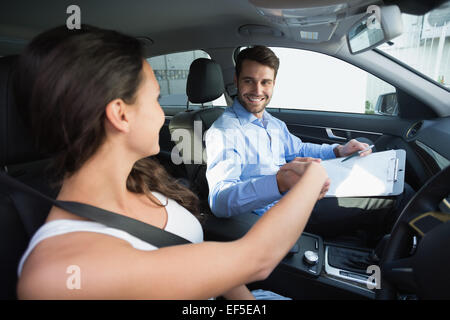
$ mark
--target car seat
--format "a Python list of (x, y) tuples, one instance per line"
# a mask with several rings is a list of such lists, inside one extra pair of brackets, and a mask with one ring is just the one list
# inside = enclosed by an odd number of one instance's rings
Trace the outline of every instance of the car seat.
[[(47, 195), (54, 197), (57, 193), (57, 188), (52, 188), (49, 181), (46, 177), (45, 170), (50, 160), (47, 155), (40, 154), (34, 146), (32, 135), (25, 125), (21, 115), (15, 103), (13, 84), (13, 76), (14, 66), (17, 60), (17, 56), (0, 57), (0, 170)], [(31, 237), (39, 227), (43, 224), (50, 209), (50, 205), (41, 200), (16, 192), (7, 189), (4, 185), (0, 185), (0, 299), (16, 299), (17, 267), (22, 255), (26, 248)]]
[[(198, 195), (200, 199), (202, 212), (210, 212), (209, 206), (207, 200), (209, 191), (206, 176), (206, 156), (204, 138), (205, 132), (209, 129), (216, 119), (222, 115), (225, 109), (218, 107), (203, 107), (198, 110), (188, 110), (177, 114), (170, 120), (169, 127), (172, 139), (177, 146), (183, 145), (184, 136), (190, 141), (189, 148), (176, 150), (183, 160), (186, 170), (191, 190)], [(213, 60), (205, 58), (200, 58), (193, 61), (190, 67), (187, 81), (186, 90), (188, 98), (188, 103), (199, 103), (203, 104), (214, 100), (220, 97), (224, 91), (224, 86), (223, 77), (220, 65)]]

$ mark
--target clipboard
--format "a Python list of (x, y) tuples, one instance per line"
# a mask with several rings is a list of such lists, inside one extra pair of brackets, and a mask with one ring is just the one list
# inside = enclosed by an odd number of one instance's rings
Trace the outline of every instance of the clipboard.
[(397, 158), (396, 161), (393, 174), (393, 191), (390, 195), (394, 196), (403, 193), (404, 189), (405, 172), (406, 158), (406, 151), (402, 149), (398, 149), (400, 150), (396, 150), (395, 149)]
[(322, 161), (322, 164), (325, 168), (331, 180), (330, 188), (325, 197), (361, 197), (394, 196), (403, 193), (404, 186), (406, 155), (405, 150), (390, 150), (373, 153), (365, 157), (355, 157), (342, 163), (342, 158)]

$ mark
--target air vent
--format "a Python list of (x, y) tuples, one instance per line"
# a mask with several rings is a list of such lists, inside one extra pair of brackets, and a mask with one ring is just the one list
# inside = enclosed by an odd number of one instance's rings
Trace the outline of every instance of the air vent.
[(415, 137), (422, 126), (423, 125), (423, 121), (419, 121), (412, 125), (411, 128), (409, 128), (406, 134), (406, 138), (409, 139), (411, 139)]

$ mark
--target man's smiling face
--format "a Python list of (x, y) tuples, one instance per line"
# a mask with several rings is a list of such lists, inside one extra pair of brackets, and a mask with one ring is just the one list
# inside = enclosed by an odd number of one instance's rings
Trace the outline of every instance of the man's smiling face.
[(238, 99), (242, 106), (243, 106), (250, 112), (254, 114), (257, 118), (261, 118), (264, 112), (265, 107), (269, 104), (272, 95), (275, 82), (275, 70), (269, 67), (252, 60), (244, 60), (242, 63), (242, 68), (238, 79), (235, 79), (238, 90)]

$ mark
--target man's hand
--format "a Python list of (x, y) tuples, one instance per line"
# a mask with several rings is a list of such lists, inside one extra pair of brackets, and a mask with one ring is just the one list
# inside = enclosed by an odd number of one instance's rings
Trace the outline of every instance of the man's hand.
[[(341, 145), (337, 146), (334, 150), (336, 157), (345, 157), (350, 155), (356, 152), (366, 149), (369, 145), (365, 143), (360, 142), (354, 139), (352, 139), (343, 146)], [(360, 156), (366, 156), (372, 153), (372, 149), (369, 149), (369, 150), (360, 154)]]
[[(297, 183), (304, 173), (311, 162), (316, 162), (320, 163), (321, 159), (311, 158), (312, 157), (303, 158), (297, 157), (292, 161), (282, 166), (278, 172), (276, 176), (278, 186), (280, 193), (284, 193), (288, 191), (291, 187)], [(330, 179), (327, 179), (323, 187), (318, 199), (323, 198), (329, 188), (330, 184)]]

